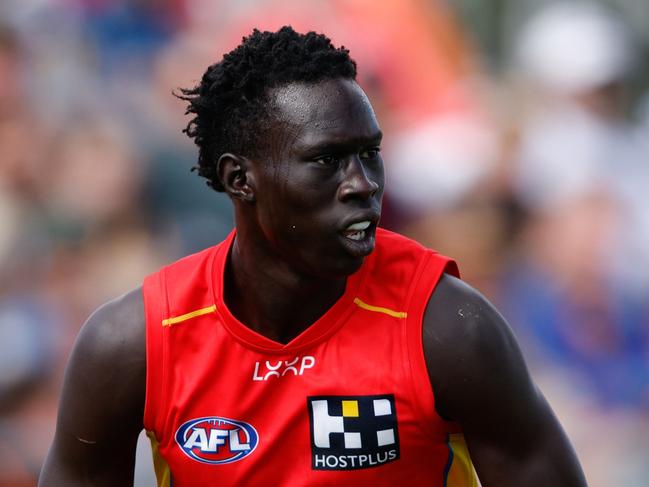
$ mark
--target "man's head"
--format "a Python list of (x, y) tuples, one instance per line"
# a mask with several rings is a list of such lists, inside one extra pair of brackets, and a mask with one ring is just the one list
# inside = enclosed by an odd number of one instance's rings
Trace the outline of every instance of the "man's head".
[[(334, 48), (326, 37), (312, 33), (301, 35), (286, 27), (275, 33), (254, 33), (220, 63), (210, 68), (193, 95), (186, 91), (190, 103), (189, 112), (197, 114), (188, 127), (188, 134), (195, 137), (200, 149), (200, 174), (208, 178), (213, 188), (226, 192), (234, 202), (238, 236), (266, 255), (257, 258), (287, 264), (292, 272), (321, 277), (340, 277), (355, 272), (374, 247), (375, 232), (380, 213), (384, 179), (380, 147), (382, 135), (370, 102), (355, 80), (355, 63), (350, 59), (346, 50)], [(232, 73), (232, 57), (236, 58), (236, 78)]]
[(199, 148), (198, 174), (208, 179), (208, 184), (217, 191), (225, 190), (217, 175), (217, 162), (223, 153), (231, 153), (248, 157), (256, 157), (268, 149), (266, 143), (273, 120), (269, 97), (270, 89), (296, 82), (315, 83), (323, 80), (341, 78), (356, 79), (356, 65), (345, 48), (335, 48), (326, 36), (312, 32), (303, 35), (296, 32), (290, 27), (284, 27), (276, 32), (261, 32), (255, 29), (237, 48), (226, 54), (220, 62), (210, 66), (204, 74), (199, 85), (191, 89), (183, 89), (179, 97), (189, 102), (186, 113), (195, 115), (185, 130)]

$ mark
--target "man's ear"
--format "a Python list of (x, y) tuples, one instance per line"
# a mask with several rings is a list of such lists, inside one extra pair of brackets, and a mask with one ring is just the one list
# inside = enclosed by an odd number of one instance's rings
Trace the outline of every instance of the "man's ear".
[(254, 184), (254, 176), (252, 173), (252, 162), (247, 158), (229, 153), (223, 153), (217, 162), (217, 173), (219, 180), (223, 186), (226, 193), (231, 197), (246, 202), (251, 203), (255, 201)]

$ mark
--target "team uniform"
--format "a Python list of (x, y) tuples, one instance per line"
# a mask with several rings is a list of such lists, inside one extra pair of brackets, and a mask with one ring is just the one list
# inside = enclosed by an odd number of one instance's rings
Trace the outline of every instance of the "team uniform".
[(221, 244), (185, 258), (146, 278), (143, 288), (146, 315), (147, 369), (144, 425), (151, 440), (159, 486), (257, 486), (394, 485), (400, 481), (436, 487), (477, 486), (477, 480), (459, 427), (437, 416), (422, 348), (422, 319), (430, 295), (443, 272), (458, 275), (454, 262), (404, 237), (378, 229), (375, 251), (366, 258), (360, 270), (348, 278), (345, 293), (320, 319), (287, 344), (276, 343), (245, 326), (230, 313), (223, 299), (224, 269), (234, 232)]

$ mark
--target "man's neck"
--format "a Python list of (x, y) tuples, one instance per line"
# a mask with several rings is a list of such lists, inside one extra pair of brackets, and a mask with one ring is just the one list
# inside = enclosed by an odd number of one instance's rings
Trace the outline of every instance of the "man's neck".
[(230, 311), (240, 322), (269, 339), (282, 343), (288, 343), (321, 317), (343, 294), (345, 289), (346, 279), (325, 279), (304, 275), (292, 269), (279, 257), (269, 255), (249, 240), (237, 236), (229, 253), (225, 269), (224, 300)]

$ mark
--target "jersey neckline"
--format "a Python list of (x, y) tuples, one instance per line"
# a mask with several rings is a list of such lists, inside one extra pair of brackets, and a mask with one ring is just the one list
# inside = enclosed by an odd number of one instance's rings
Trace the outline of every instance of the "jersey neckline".
[(217, 312), (222, 319), (225, 327), (232, 336), (245, 346), (262, 352), (279, 354), (296, 351), (308, 347), (329, 337), (345, 322), (345, 318), (355, 309), (354, 299), (360, 292), (363, 286), (368, 267), (367, 258), (359, 270), (348, 277), (344, 293), (320, 318), (309, 326), (301, 333), (286, 344), (273, 340), (255, 331), (237, 319), (231, 312), (224, 300), (223, 292), (226, 262), (236, 236), (236, 228), (228, 236), (217, 249), (212, 260), (210, 275), (210, 285), (216, 307)]

